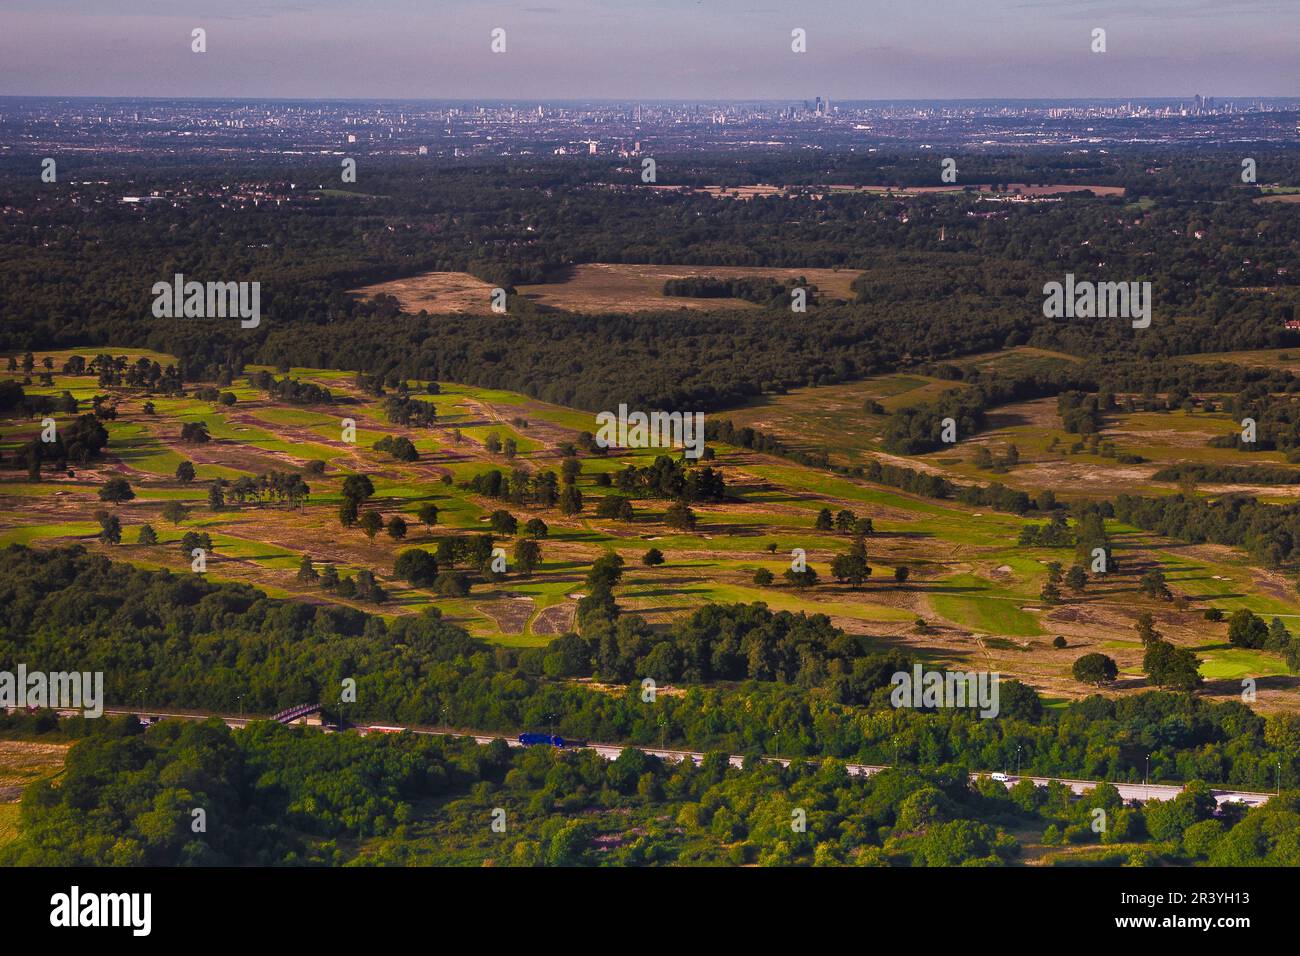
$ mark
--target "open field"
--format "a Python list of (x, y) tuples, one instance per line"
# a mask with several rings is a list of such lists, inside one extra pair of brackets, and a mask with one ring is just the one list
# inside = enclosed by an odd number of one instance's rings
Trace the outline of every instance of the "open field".
[[(719, 412), (717, 417), (729, 418), (738, 426), (747, 426), (780, 436), (792, 450), (829, 452), (832, 462), (841, 465), (861, 464), (864, 454), (880, 452), (880, 435), (887, 415), (866, 412), (866, 402), (877, 401), (886, 413), (936, 399), (946, 391), (969, 387), (960, 381), (907, 372), (897, 372), (835, 385), (793, 389), (781, 395), (763, 395), (745, 405)], [(1014, 373), (1030, 362), (1059, 364), (1077, 362), (1076, 358), (1040, 349), (1023, 347), (1002, 352), (972, 356), (949, 363), (964, 368), (977, 368), (982, 372)]]
[[(803, 277), (829, 298), (852, 299), (851, 283), (859, 273), (854, 270), (806, 269), (724, 266), (675, 266), (595, 263), (576, 266), (553, 282), (517, 286), (517, 294), (541, 306), (575, 312), (630, 312), (679, 308), (714, 311), (724, 309), (759, 309), (754, 303), (734, 298), (702, 299), (662, 295), (666, 280), (699, 276), (726, 278), (762, 276), (780, 280)], [(406, 312), (490, 314), (491, 285), (465, 273), (433, 272), (353, 290), (355, 294), (368, 295), (387, 294), (395, 297)]]
[[(1064, 429), (1054, 397), (1002, 405), (989, 411), (985, 429), (946, 448), (905, 459), (884, 452), (881, 436), (889, 413), (936, 399), (944, 392), (970, 387), (964, 383), (904, 371), (835, 385), (793, 389), (782, 395), (766, 395), (717, 415), (779, 437), (792, 451), (826, 454), (838, 466), (858, 466), (873, 457), (941, 474), (959, 483), (999, 483), (1031, 492), (1050, 489), (1063, 500), (1131, 493), (1158, 495), (1176, 492), (1175, 484), (1152, 478), (1164, 467), (1181, 464), (1241, 466), (1265, 465), (1298, 471), (1281, 452), (1244, 452), (1210, 446), (1209, 441), (1241, 430), (1235, 417), (1219, 410), (1113, 410), (1105, 416), (1095, 449)], [(1078, 361), (1067, 355), (1022, 347), (988, 355), (972, 356), (950, 364), (1011, 375), (1032, 363)], [(1282, 349), (1198, 356), (1197, 361), (1223, 361), (1300, 370), (1300, 352)], [(1204, 484), (1206, 493), (1244, 492), (1281, 503), (1300, 500), (1300, 487), (1292, 485)], [(1009, 469), (979, 467), (975, 462), (978, 448), (987, 448), (995, 461), (1013, 444), (1019, 453), (1019, 464)], [(868, 412), (866, 404), (875, 401), (885, 413)], [(1203, 395), (1218, 405), (1223, 396)], [(1119, 462), (1124, 455), (1141, 461)], [(1100, 453), (1108, 445), (1113, 454)]]
[[(598, 475), (652, 463), (659, 450), (614, 450), (606, 456), (584, 457), (577, 484), (586, 505), (580, 514), (486, 498), (462, 484), (489, 469), (560, 472), (563, 445), (595, 425), (591, 414), (496, 390), (443, 382), (432, 396), (416, 381), (411, 394), (436, 405), (437, 424), (416, 430), (387, 423), (382, 400), (358, 390), (347, 372), (299, 368), (288, 374), (330, 387), (335, 405), (293, 406), (274, 401), (238, 375), (231, 389), (240, 397), (231, 407), (187, 397), (152, 397), (157, 414), (145, 414), (143, 391), (126, 388), (94, 389), (90, 378), (55, 374), (55, 387), (110, 393), (119, 401), (105, 458), (33, 482), (12, 467), (12, 450), (34, 434), (35, 422), (0, 422), (0, 544), (77, 544), (146, 567), (190, 573), (179, 543), (186, 531), (207, 532), (214, 542), (206, 573), (251, 584), (274, 596), (345, 604), (391, 617), (435, 607), (477, 636), (510, 646), (542, 646), (571, 627), (587, 569), (595, 558), (614, 551), (627, 561), (616, 597), (623, 610), (658, 626), (710, 603), (763, 601), (776, 610), (827, 614), (836, 625), (881, 647), (898, 647), (925, 659), (993, 670), (1023, 679), (1056, 700), (1094, 692), (1071, 678), (1070, 665), (1083, 653), (1100, 649), (1117, 660), (1122, 677), (1107, 693), (1146, 690), (1135, 620), (1149, 610), (1166, 638), (1200, 652), (1212, 694), (1235, 697), (1241, 676), (1260, 677), (1260, 706), (1275, 709), (1300, 705), (1299, 679), (1285, 675), (1277, 655), (1227, 647), (1226, 624), (1205, 621), (1204, 609), (1249, 610), (1300, 627), (1300, 602), (1284, 577), (1251, 566), (1232, 549), (1187, 546), (1116, 525), (1110, 529), (1123, 572), (1097, 579), (1053, 605), (1039, 598), (1049, 562), (1072, 563), (1073, 549), (1022, 548), (1016, 541), (1023, 525), (1042, 521), (917, 496), (731, 446), (714, 446), (729, 492), (726, 501), (694, 504), (697, 528), (684, 532), (665, 525), (666, 499), (637, 498), (631, 522), (598, 518), (594, 505), (614, 489), (598, 484)], [(808, 448), (830, 440), (847, 462), (878, 453), (863, 402), (871, 397), (891, 409), (954, 386), (950, 381), (901, 373), (828, 388), (802, 390), (724, 415), (770, 431), (803, 430)], [(542, 566), (531, 576), (476, 583), (467, 597), (447, 598), (394, 577), (393, 562), (409, 547), (434, 548), (437, 537), (488, 532), (488, 516), (497, 509), (546, 521)], [(1024, 463), (1004, 475), (984, 475), (969, 465), (969, 447), (901, 461), (971, 479), (1084, 487), (1093, 495), (1102, 479), (1129, 490), (1146, 486), (1154, 461), (1129, 475), (1110, 460), (1047, 450), (1060, 424), (1051, 401), (1010, 409), (980, 441), (1019, 443)], [(1228, 426), (1214, 416), (1179, 412), (1116, 415), (1106, 434), (1135, 448), (1205, 451), (1202, 438)], [(302, 473), (311, 493), (298, 507), (262, 500), (208, 507), (208, 482), (274, 471)], [(852, 543), (848, 534), (815, 530), (816, 513), (823, 507), (873, 519), (867, 545), (873, 574), (860, 589), (834, 582), (828, 565)], [(376, 491), (362, 509), (404, 518), (408, 529), (401, 540), (339, 525), (342, 480), (354, 472), (369, 475)], [(297, 579), (303, 554), (349, 578), (364, 568), (373, 571), (388, 595), (384, 604), (366, 603)], [(1137, 587), (1142, 570), (1161, 566), (1186, 609), (1148, 598)], [(794, 548), (803, 548), (821, 583), (802, 590), (783, 581)], [(1024, 349), (963, 360), (986, 369), (1064, 356)], [(384, 435), (404, 435), (416, 443), (420, 459), (401, 463), (373, 446)], [(112, 476), (126, 477), (137, 497), (115, 506), (98, 501), (97, 490)], [(123, 527), (122, 544), (101, 544), (94, 514), (103, 508), (117, 514)], [(207, 421), (214, 439), (201, 445), (180, 442), (180, 421)], [(518, 443), (514, 459), (486, 451), (492, 433)], [(175, 463), (194, 461), (200, 478), (189, 484), (176, 480)], [(427, 502), (440, 509), (436, 525), (426, 529), (415, 514)], [(161, 516), (165, 504), (180, 501), (190, 510), (175, 524)], [(344, 416), (357, 421), (357, 442), (344, 442), (339, 423)], [(640, 557), (652, 546), (664, 552), (665, 564), (645, 568)], [(137, 544), (139, 527), (152, 525), (160, 543)], [(753, 583), (760, 567), (777, 577), (770, 587)], [(496, 535), (509, 554), (516, 538)], [(895, 582), (896, 568), (909, 570), (906, 583)], [(320, 474), (306, 470), (311, 460), (325, 463)]]
[(17, 837), (17, 831), (20, 801), (23, 793), (32, 783), (55, 776), (62, 771), (65, 757), (70, 745), (55, 743), (2, 739), (0, 743), (0, 847)]

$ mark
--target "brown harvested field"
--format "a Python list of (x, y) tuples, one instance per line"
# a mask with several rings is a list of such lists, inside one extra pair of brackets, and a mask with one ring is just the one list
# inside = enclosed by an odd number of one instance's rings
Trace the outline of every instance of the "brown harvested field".
[[(713, 311), (724, 309), (758, 309), (758, 305), (739, 299), (702, 299), (663, 296), (663, 283), (670, 279), (704, 276), (727, 278), (762, 276), (780, 280), (803, 277), (830, 298), (851, 299), (855, 296), (850, 287), (860, 271), (817, 268), (805, 269), (727, 266), (685, 266), (593, 263), (575, 266), (558, 282), (517, 286), (518, 294), (542, 306), (574, 312), (631, 312), (670, 309)], [(464, 273), (436, 272), (352, 290), (357, 294), (368, 295), (393, 294), (406, 312), (427, 312), (489, 314), (491, 285)]]
[(352, 290), (353, 294), (368, 296), (387, 294), (395, 297), (404, 311), (415, 314), (422, 309), (430, 312), (453, 313), (491, 314), (490, 297), (492, 285), (464, 272), (431, 272)]

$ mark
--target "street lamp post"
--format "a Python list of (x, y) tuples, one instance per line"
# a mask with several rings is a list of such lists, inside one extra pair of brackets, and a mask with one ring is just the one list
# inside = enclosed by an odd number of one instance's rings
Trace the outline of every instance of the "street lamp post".
[(1145, 759), (1144, 782), (1144, 800), (1149, 800), (1149, 762), (1150, 754), (1147, 754)]

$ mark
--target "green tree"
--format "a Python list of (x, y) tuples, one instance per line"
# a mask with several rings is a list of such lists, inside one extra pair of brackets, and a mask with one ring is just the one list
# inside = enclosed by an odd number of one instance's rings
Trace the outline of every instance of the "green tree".
[(415, 587), (428, 587), (434, 583), (439, 573), (439, 565), (434, 555), (424, 549), (412, 548), (400, 554), (394, 565), (394, 575), (406, 581)]
[(189, 513), (189, 509), (180, 501), (174, 499), (168, 501), (163, 507), (162, 512), (162, 516), (176, 527), (181, 522), (185, 520)]
[(125, 502), (135, 498), (135, 494), (127, 480), (120, 476), (112, 476), (100, 488), (98, 492), (99, 500), (115, 504)]
[(1193, 690), (1200, 686), (1199, 666), (1200, 662), (1193, 651), (1177, 647), (1169, 642), (1157, 639), (1148, 645), (1143, 662), (1144, 669), (1153, 684), (1175, 690)]
[(1070, 568), (1065, 577), (1065, 584), (1073, 591), (1077, 593), (1082, 593), (1086, 588), (1088, 580), (1087, 573), (1084, 567), (1078, 564), (1074, 564)]
[(299, 568), (297, 574), (297, 579), (300, 583), (307, 584), (314, 583), (320, 579), (320, 574), (315, 570), (313, 562), (309, 555), (304, 554), (301, 558)]
[(341, 493), (344, 498), (358, 507), (374, 494), (374, 487), (368, 476), (360, 474), (347, 475), (342, 485)]
[(525, 577), (530, 577), (535, 569), (540, 565), (542, 556), (540, 547), (536, 540), (522, 536), (516, 541), (513, 551), (514, 564), (517, 570)]
[(1077, 658), (1072, 667), (1073, 678), (1083, 683), (1093, 684), (1098, 686), (1110, 683), (1115, 680), (1118, 674), (1118, 669), (1114, 660), (1102, 653), (1090, 653)]
[(118, 517), (103, 511), (96, 511), (95, 516), (99, 523), (101, 529), (98, 539), (102, 543), (110, 545), (118, 545), (121, 540), (121, 525)]
[(1248, 609), (1243, 608), (1233, 612), (1229, 619), (1228, 640), (1233, 646), (1247, 648), (1263, 648), (1268, 641), (1269, 629), (1263, 620)]
[(378, 532), (383, 528), (383, 520), (381, 515), (377, 511), (371, 510), (367, 510), (358, 518), (358, 525), (363, 532), (369, 539), (373, 540)]

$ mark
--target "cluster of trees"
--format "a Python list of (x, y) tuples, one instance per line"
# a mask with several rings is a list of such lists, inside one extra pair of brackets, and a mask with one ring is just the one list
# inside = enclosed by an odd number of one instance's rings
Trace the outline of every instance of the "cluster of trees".
[[(569, 494), (570, 505), (575, 502), (574, 494), (577, 490), (573, 483), (577, 473), (577, 459), (565, 459), (564, 469), (565, 485), (563, 489), (554, 471), (546, 470), (534, 473), (523, 467), (517, 467), (507, 476), (498, 469), (492, 469), (475, 475), (461, 485), (479, 495), (519, 505), (534, 505), (545, 508), (554, 507), (570, 487), (574, 489)], [(576, 498), (577, 507), (573, 513), (581, 509), (581, 497), (579, 493)]]
[(1151, 478), (1156, 481), (1170, 482), (1182, 485), (1189, 482), (1242, 485), (1281, 485), (1300, 484), (1300, 471), (1272, 465), (1251, 465), (1245, 466), (1180, 463), (1159, 469)]
[(375, 450), (388, 453), (396, 460), (404, 462), (413, 462), (419, 460), (419, 453), (412, 441), (404, 436), (393, 436), (389, 435), (377, 440), (373, 446)]
[[(987, 411), (1000, 405), (1053, 395), (1091, 380), (1091, 374), (1072, 365), (1040, 363), (1028, 370), (1012, 375), (984, 374), (972, 377), (968, 387), (948, 390), (934, 400), (899, 408), (887, 418), (882, 434), (885, 449), (900, 454), (920, 454), (944, 447), (945, 418), (954, 421), (956, 440), (966, 440), (984, 428)], [(960, 367), (951, 366), (955, 375), (966, 375)]]
[(244, 475), (232, 481), (218, 478), (214, 482), (214, 486), (219, 487), (222, 493), (223, 505), (232, 502), (242, 505), (249, 502), (260, 506), (263, 502), (284, 503), (291, 507), (301, 507), (309, 498), (311, 489), (300, 473), (273, 471), (255, 477)]
[(310, 382), (303, 382), (287, 377), (277, 380), (269, 371), (259, 370), (249, 376), (250, 384), (268, 393), (277, 400), (291, 404), (306, 405), (333, 404), (333, 397), (329, 389)]
[(1179, 494), (1161, 498), (1121, 495), (1114, 501), (1114, 517), (1120, 521), (1175, 539), (1198, 544), (1208, 542), (1241, 548), (1266, 567), (1279, 567), (1300, 560), (1300, 505), (1271, 505), (1244, 494), (1232, 494), (1209, 499)]
[(650, 466), (642, 468), (630, 464), (618, 473), (613, 483), (619, 490), (635, 497), (669, 498), (685, 502), (702, 501), (721, 501), (727, 496), (724, 474), (710, 466), (688, 467), (682, 461), (667, 455), (658, 455)]
[(789, 278), (779, 281), (770, 277), (748, 276), (726, 279), (713, 276), (693, 276), (666, 280), (662, 289), (664, 296), (703, 298), (736, 298), (756, 303), (769, 308), (789, 308), (794, 289), (805, 289), (807, 295), (806, 304), (814, 305), (817, 297), (816, 287), (809, 284), (805, 277)]
[(1021, 546), (1032, 547), (1055, 548), (1073, 547), (1076, 542), (1075, 532), (1071, 529), (1065, 516), (1061, 514), (1055, 514), (1044, 525), (1022, 525), (1017, 541)]
[(771, 612), (762, 604), (730, 606), (710, 605), (660, 631), (632, 618), (604, 619), (597, 624), (589, 617), (581, 635), (567, 635), (553, 641), (545, 650), (543, 669), (551, 677), (594, 677), (604, 681), (624, 683), (649, 677), (660, 683), (693, 684), (744, 680), (781, 683), (805, 688), (832, 687), (837, 699), (862, 704), (887, 683), (894, 672), (910, 668), (910, 661), (900, 655), (869, 655), (861, 641), (834, 627), (826, 616)]
[(429, 427), (437, 422), (436, 406), (432, 402), (420, 401), (402, 392), (385, 400), (384, 409), (388, 422), (409, 427)]

